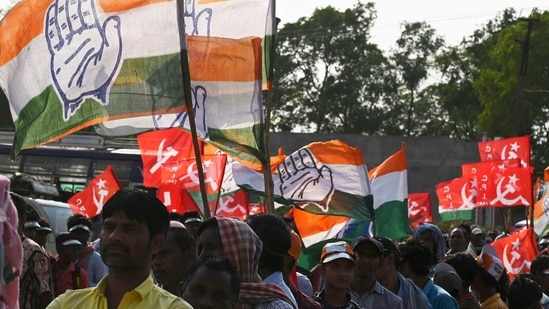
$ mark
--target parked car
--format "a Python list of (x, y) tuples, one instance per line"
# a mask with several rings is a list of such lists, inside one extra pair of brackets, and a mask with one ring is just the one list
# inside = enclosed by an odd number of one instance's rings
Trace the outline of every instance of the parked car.
[(55, 246), (55, 236), (62, 232), (67, 232), (66, 222), (69, 217), (73, 215), (70, 206), (66, 203), (57, 201), (34, 198), (24, 197), (27, 204), (33, 208), (38, 214), (40, 216), (44, 218), (51, 224), (53, 232), (48, 235), (46, 246), (46, 250), (54, 255), (57, 254)]

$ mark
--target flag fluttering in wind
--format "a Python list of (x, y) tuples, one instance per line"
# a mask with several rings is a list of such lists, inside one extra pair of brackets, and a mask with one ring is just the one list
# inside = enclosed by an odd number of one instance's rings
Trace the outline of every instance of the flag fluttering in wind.
[(497, 240), (492, 243), (491, 244), (497, 252), (501, 261), (506, 269), (511, 280), (517, 275), (524, 272), (529, 272), (531, 263), (537, 255), (537, 247), (532, 228), (523, 227), (509, 236)]
[(452, 180), (439, 183), (436, 186), (436, 192), (439, 203), (439, 212), (442, 221), (463, 220), (471, 220), (473, 217), (473, 210), (475, 206), (475, 193), (471, 186), (471, 183), (467, 177), (460, 177)]
[(544, 180), (543, 191), (542, 189), (543, 194), (540, 199), (536, 201), (533, 208), (534, 214), (533, 213), (534, 221), (534, 230), (537, 235), (541, 235), (546, 229), (549, 224), (549, 191), (547, 186), (549, 183), (549, 166), (544, 171)]
[(162, 166), (174, 163), (195, 156), (191, 134), (179, 128), (168, 128), (170, 129), (158, 130), (137, 135), (137, 140), (141, 153), (143, 164), (143, 182), (146, 187), (158, 187), (164, 183), (161, 178), (162, 172)]
[[(12, 8), (0, 23), (0, 84), (9, 101), (10, 108), (16, 131), (11, 155), (17, 154), (21, 149), (30, 148), (56, 140), (86, 127), (106, 121), (142, 116), (181, 113), (186, 111), (185, 97), (190, 97), (190, 85), (185, 40), (180, 40), (181, 23), (178, 23), (176, 1), (163, 1), (145, 2), (137, 0), (100, 1), (22, 0)], [(65, 12), (85, 12), (67, 19)]]
[[(325, 215), (338, 215), (367, 220), (372, 219), (372, 208), (370, 184), (367, 177), (367, 167), (358, 148), (349, 146), (337, 140), (326, 142), (316, 142), (305, 146), (288, 156), (276, 168), (273, 177), (275, 200), (287, 205), (293, 204), (308, 212)], [(263, 174), (246, 166), (241, 165), (233, 167), (233, 174), (237, 184), (247, 190), (264, 193), (264, 179)]]
[(376, 221), (375, 235), (396, 239), (402, 238), (409, 234), (409, 226), (407, 202), (408, 194), (406, 152), (404, 147), (392, 155), (379, 165), (372, 169), (369, 173), (371, 188), (374, 199), (374, 206)]
[(112, 166), (109, 165), (105, 170), (91, 181), (84, 190), (77, 193), (70, 198), (67, 202), (71, 208), (73, 214), (81, 214), (89, 218), (91, 218), (101, 213), (103, 206), (121, 187), (114, 173)]
[[(212, 1), (185, 1), (185, 20), (189, 58), (192, 96), (197, 132), (200, 138), (219, 147), (228, 154), (240, 161), (258, 168), (266, 161), (264, 153), (262, 90), (270, 88), (271, 83), (268, 76), (272, 66), (271, 61), (274, 45), (275, 14), (274, 7), (274, 0), (238, 0), (224, 1), (214, 0)], [(153, 117), (143, 117), (136, 121), (108, 121), (95, 128), (100, 135), (117, 136), (135, 134), (148, 130), (178, 126), (190, 130), (188, 114), (184, 113), (167, 113)], [(236, 22), (234, 16), (245, 16)]]
[(433, 219), (431, 205), (431, 197), (430, 193), (408, 193), (408, 218), (413, 228), (415, 228), (423, 222), (434, 222)]
[(515, 137), (503, 139), (481, 142), (478, 143), (478, 147), (481, 161), (515, 160), (516, 159), (520, 160), (522, 167), (530, 166), (531, 157), (530, 152), (530, 136), (522, 136), (520, 137)]

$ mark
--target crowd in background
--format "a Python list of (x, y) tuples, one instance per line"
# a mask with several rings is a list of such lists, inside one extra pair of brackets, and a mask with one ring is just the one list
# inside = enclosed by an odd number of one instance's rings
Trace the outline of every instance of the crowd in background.
[[(398, 240), (362, 235), (349, 242), (338, 240), (326, 243), (322, 248), (317, 267), (305, 269), (296, 266), (304, 247), (298, 231), (293, 229), (292, 219), (270, 214), (253, 215), (245, 221), (224, 217), (202, 218), (199, 213), (170, 214), (157, 198), (144, 191), (120, 190), (104, 206), (102, 214), (96, 219), (75, 215), (67, 219), (67, 232), (55, 235), (56, 252), (48, 252), (45, 247), (47, 238), (53, 231), (50, 223), (29, 210), (23, 198), (13, 192), (4, 196), (4, 201), (12, 201), (17, 211), (22, 252), (20, 268), (10, 277), (4, 271), (1, 298), (3, 304), (10, 304), (9, 282), (19, 282), (18, 303), (21, 308), (96, 308), (101, 304), (109, 308), (151, 308), (151, 304), (163, 308), (287, 308), (549, 308), (549, 233), (539, 238), (539, 254), (530, 266), (530, 272), (521, 274), (511, 281), (499, 256), (485, 245), (506, 235), (496, 230), (484, 231), (481, 227), (462, 224), (451, 226), (448, 233), (443, 233), (436, 224), (425, 223), (418, 226), (410, 237)], [(94, 225), (100, 228), (97, 239), (90, 239)]]

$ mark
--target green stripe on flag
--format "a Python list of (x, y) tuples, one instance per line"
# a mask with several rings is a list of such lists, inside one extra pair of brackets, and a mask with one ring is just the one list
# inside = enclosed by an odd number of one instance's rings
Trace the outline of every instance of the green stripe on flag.
[(400, 239), (409, 235), (410, 225), (408, 218), (407, 200), (403, 201), (391, 201), (383, 204), (375, 210), (376, 220), (376, 236), (380, 236), (387, 237), (394, 240)]
[(229, 155), (237, 158), (242, 161), (249, 162), (258, 162), (265, 165), (267, 161), (264, 150), (264, 137), (263, 133), (265, 124), (257, 123), (252, 126), (242, 128), (224, 129), (208, 128), (209, 143), (219, 148)]
[(473, 210), (455, 210), (453, 211), (449, 211), (441, 212), (439, 213), (442, 221), (444, 222), (448, 221), (459, 220), (472, 220), (473, 218)]

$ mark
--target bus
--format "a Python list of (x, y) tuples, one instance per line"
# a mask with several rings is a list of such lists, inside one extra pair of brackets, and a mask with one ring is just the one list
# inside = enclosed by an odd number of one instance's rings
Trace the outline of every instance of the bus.
[[(62, 196), (69, 196), (84, 189), (89, 182), (106, 169), (108, 165), (112, 166), (115, 174), (122, 187), (131, 188), (143, 188), (143, 166), (139, 149), (117, 149), (113, 148), (103, 149), (98, 149), (78, 147), (72, 148), (52, 146), (45, 146), (23, 150), (17, 155), (14, 161), (10, 160), (11, 145), (0, 144), (0, 173), (12, 179), (20, 175), (26, 175), (26, 182), (29, 192), (26, 196), (31, 196), (34, 190), (34, 196), (66, 201)], [(56, 190), (60, 191), (57, 195)]]

